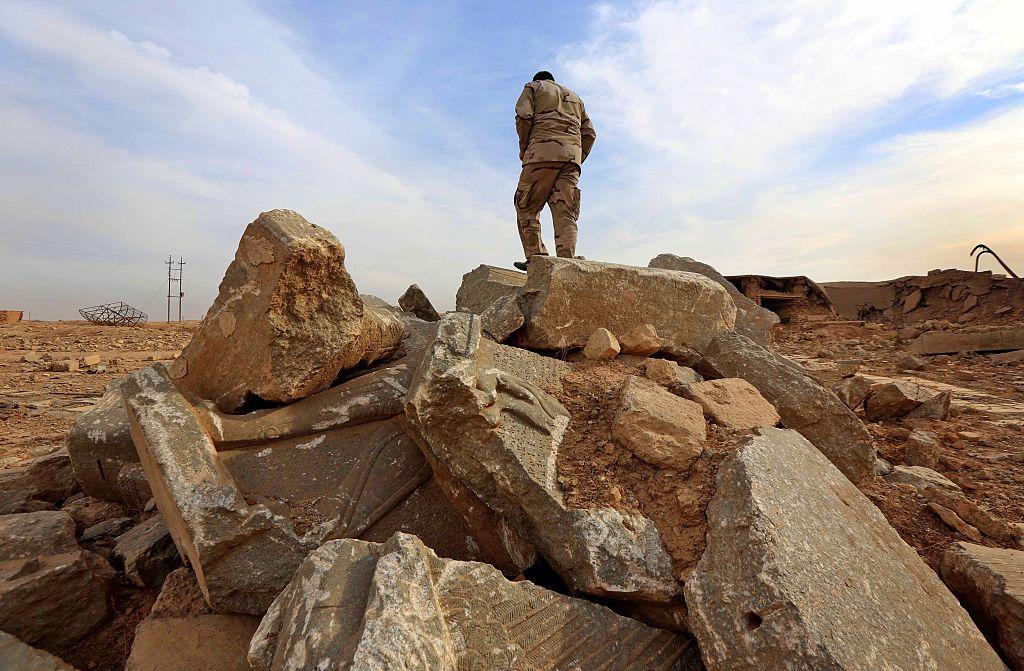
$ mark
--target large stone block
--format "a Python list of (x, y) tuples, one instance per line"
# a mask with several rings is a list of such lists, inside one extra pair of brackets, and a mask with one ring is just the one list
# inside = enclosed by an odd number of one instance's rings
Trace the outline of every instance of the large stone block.
[(911, 343), (909, 348), (911, 352), (921, 354), (948, 354), (962, 352), (997, 352), (1024, 349), (1024, 328), (1017, 327), (990, 331), (964, 333), (948, 331), (931, 331), (923, 334)]
[(511, 582), (490, 565), (441, 559), (416, 538), (398, 533), (384, 544), (347, 540), (329, 542), (312, 554), (268, 611), (252, 641), (249, 658), (255, 671), (311, 671), (328, 668), (357, 670), (392, 669), (433, 671), (594, 669), (700, 670), (699, 654), (689, 637), (650, 628), (601, 606), (546, 590), (527, 581)]
[(69, 515), (59, 510), (0, 516), (0, 630), (10, 633), (31, 645), (54, 651), (82, 638), (99, 626), (108, 614), (108, 592), (115, 573), (103, 558), (80, 548), (75, 538), (75, 524)]
[(776, 426), (780, 420), (780, 416), (773, 406), (748, 381), (738, 378), (723, 378), (723, 379), (703, 381), (688, 385), (680, 392), (683, 396), (699, 404), (710, 421), (727, 428), (739, 430)]
[(58, 658), (43, 651), (29, 646), (10, 634), (0, 631), (0, 668), (12, 671), (76, 671), (75, 669)]
[(717, 336), (703, 354), (702, 371), (706, 376), (722, 378), (739, 377), (750, 383), (776, 408), (785, 426), (800, 433), (809, 440), (853, 482), (857, 483), (873, 476), (876, 453), (870, 434), (856, 415), (836, 395), (809, 376), (795, 363), (757, 345), (747, 338), (738, 334), (727, 333)]
[(702, 409), (698, 404), (679, 397), (651, 381), (635, 376), (628, 376), (619, 391), (619, 408), (612, 425), (612, 435), (640, 459), (653, 465), (668, 469), (685, 470), (702, 454), (706, 437), (706, 423)]
[(735, 328), (736, 332), (749, 338), (760, 346), (768, 349), (772, 346), (774, 328), (781, 322), (779, 316), (770, 310), (763, 308), (742, 293), (738, 288), (711, 266), (691, 258), (668, 254), (660, 254), (649, 262), (649, 267), (701, 274), (713, 280), (726, 289), (736, 305), (736, 317)]
[(171, 375), (180, 386), (216, 403), (223, 411), (235, 412), (252, 400), (290, 402), (326, 389), (341, 371), (382, 358), (398, 347), (402, 332), (401, 323), (388, 312), (365, 307), (345, 266), (345, 249), (331, 233), (288, 210), (265, 211), (244, 230), (235, 258), (222, 279), (218, 296), (190, 343), (171, 367)]
[(962, 607), (911, 547), (902, 541), (877, 508), (805, 439), (792, 430), (763, 429), (720, 466), (715, 494), (708, 509), (708, 545), (685, 590), (691, 625), (709, 669), (963, 669), (1000, 671), (1002, 664)]
[(481, 314), (489, 307), (500, 298), (517, 294), (526, 283), (526, 274), (518, 271), (480, 264), (476, 269), (465, 274), (456, 297), (456, 310)]
[(998, 647), (1012, 669), (1024, 669), (1024, 552), (1010, 549), (991, 548), (964, 542), (956, 542), (946, 550), (941, 563), (941, 575), (946, 584), (967, 608), (981, 628)]
[(478, 538), (495, 538), (520, 569), (531, 565), (535, 548), (572, 588), (591, 594), (621, 599), (665, 603), (679, 598), (680, 587), (671, 573), (670, 561), (653, 523), (648, 518), (611, 509), (583, 509), (566, 507), (557, 477), (557, 452), (570, 419), (566, 410), (550, 392), (558, 389), (568, 364), (524, 350), (493, 343), (482, 336), (479, 316), (453, 312), (442, 319), (432, 351), (425, 358), (407, 396), (406, 417), (434, 470), (458, 482), (493, 515), (479, 516), (474, 527)]
[(86, 495), (104, 500), (121, 501), (121, 495), (117, 481), (121, 469), (127, 464), (138, 462), (138, 456), (131, 437), (130, 424), (119, 387), (107, 392), (94, 408), (80, 415), (68, 435), (67, 444), (74, 474)]
[(445, 555), (484, 560), (469, 531), (441, 494), (420, 451), (391, 415), (400, 406), (409, 370), (402, 364), (393, 369), (382, 369), (290, 406), (231, 418), (206, 408), (194, 406), (159, 365), (133, 373), (123, 387), (132, 422), (132, 432), (157, 505), (181, 555), (187, 557), (210, 604), (220, 612), (262, 613), (288, 580), (302, 559), (328, 537), (353, 537), (382, 540), (398, 529), (416, 532)]
[[(0, 491), (5, 492), (11, 501), (16, 498), (25, 501), (15, 509), (7, 510), (0, 514), (16, 512), (32, 512), (36, 509), (46, 509), (54, 506), (34, 506), (38, 502), (56, 504), (69, 497), (79, 489), (73, 473), (67, 449), (59, 449), (49, 454), (41, 456), (10, 468), (0, 469)], [(5, 506), (0, 505), (0, 511)]]
[(735, 305), (726, 290), (712, 280), (698, 274), (553, 257), (537, 257), (530, 262), (528, 280), (521, 296), (527, 323), (515, 336), (517, 343), (533, 349), (554, 350), (583, 347), (595, 329), (605, 328), (615, 334), (625, 334), (644, 324), (653, 325), (662, 341), (662, 351), (680, 353), (689, 350), (702, 351), (718, 333), (734, 331), (736, 315)]

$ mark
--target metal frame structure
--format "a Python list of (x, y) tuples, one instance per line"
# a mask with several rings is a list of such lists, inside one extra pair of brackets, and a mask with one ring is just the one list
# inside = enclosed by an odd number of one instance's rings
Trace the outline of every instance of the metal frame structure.
[(1005, 262), (990, 248), (984, 244), (977, 244), (971, 252), (971, 256), (974, 257), (975, 253), (980, 251), (975, 258), (975, 272), (978, 272), (980, 259), (985, 254), (991, 254), (1007, 273), (1008, 273), (1014, 278), (1019, 279), (1019, 276), (1007, 266)]
[(101, 305), (83, 308), (78, 311), (82, 317), (92, 323), (102, 325), (138, 325), (144, 323), (148, 320), (148, 315), (124, 302), (115, 302)]

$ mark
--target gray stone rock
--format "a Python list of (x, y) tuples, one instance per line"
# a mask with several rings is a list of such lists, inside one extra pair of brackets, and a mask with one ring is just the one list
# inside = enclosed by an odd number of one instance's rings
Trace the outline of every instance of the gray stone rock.
[(708, 514), (708, 547), (685, 590), (691, 625), (709, 669), (963, 669), (1001, 671), (1002, 663), (961, 606), (912, 548), (902, 541), (875, 506), (797, 432), (778, 429), (763, 429), (722, 464)]
[(66, 504), (62, 507), (62, 511), (67, 513), (74, 519), (77, 529), (81, 532), (88, 528), (108, 520), (126, 517), (124, 508), (119, 504), (109, 501), (104, 501), (88, 497), (82, 497)]
[(888, 482), (908, 484), (922, 490), (928, 487), (935, 487), (955, 493), (962, 493), (961, 488), (943, 475), (929, 468), (922, 466), (895, 466), (892, 472), (885, 477)]
[(151, 488), (146, 477), (145, 472), (140, 463), (129, 463), (122, 468), (117, 477), (117, 487), (120, 494), (120, 499), (128, 510), (135, 512), (141, 512), (149, 500), (153, 497)]
[(121, 493), (117, 484), (117, 476), (125, 465), (138, 462), (139, 458), (131, 438), (130, 424), (118, 382), (117, 387), (105, 393), (94, 409), (81, 413), (68, 435), (67, 443), (74, 475), (86, 495), (96, 498), (113, 501), (121, 501)]
[(497, 342), (504, 342), (525, 324), (525, 320), (520, 303), (519, 294), (510, 294), (498, 298), (480, 314), (483, 332)]
[(761, 307), (742, 293), (712, 266), (688, 257), (682, 257), (671, 254), (661, 254), (650, 261), (649, 267), (701, 274), (713, 280), (726, 289), (736, 305), (736, 332), (749, 338), (754, 342), (768, 350), (772, 346), (774, 328), (781, 322), (777, 314)]
[(941, 453), (941, 447), (934, 432), (920, 430), (913, 430), (904, 447), (904, 462), (910, 466), (921, 466), (934, 469), (938, 466)]
[(405, 311), (413, 313), (417, 317), (426, 321), (436, 321), (440, 319), (440, 316), (420, 287), (416, 284), (412, 284), (399, 299), (399, 306)]
[(915, 409), (908, 413), (908, 417), (940, 420), (944, 421), (948, 419), (950, 413), (951, 401), (951, 393), (948, 391), (942, 391), (926, 399)]
[(117, 538), (113, 553), (114, 560), (122, 567), (127, 581), (132, 584), (141, 587), (152, 587), (161, 585), (168, 574), (181, 565), (181, 558), (166, 526), (158, 514), (137, 525)]
[(96, 554), (81, 549), (75, 540), (74, 521), (66, 513), (58, 511), (40, 512), (0, 516), (0, 629), (16, 636), (26, 643), (51, 651), (57, 650), (84, 637), (100, 625), (108, 614), (108, 591), (115, 574), (106, 561)]
[(874, 387), (865, 402), (865, 414), (870, 421), (878, 421), (903, 417), (916, 408), (925, 400), (933, 394), (917, 384), (901, 380), (893, 380)]
[(289, 210), (274, 210), (262, 213), (244, 232), (235, 256), (222, 281), (219, 294), (193, 338), (170, 368), (171, 377), (183, 388), (215, 403), (225, 412), (235, 412), (252, 398), (275, 402), (292, 402), (328, 388), (339, 372), (383, 358), (399, 346), (403, 325), (390, 313), (365, 307), (345, 266), (345, 250), (335, 236)]
[(78, 490), (78, 485), (74, 477), (67, 449), (59, 449), (51, 453), (33, 459), (22, 465), (0, 470), (0, 490), (10, 491), (19, 490), (25, 491), (31, 499), (52, 503), (59, 503)]
[(29, 646), (10, 634), (0, 631), (0, 668), (10, 671), (75, 671), (75, 669), (58, 658), (46, 652)]
[(526, 324), (516, 335), (516, 343), (532, 349), (557, 350), (583, 347), (596, 329), (605, 328), (614, 333), (626, 333), (639, 326), (648, 324), (654, 327), (663, 343), (662, 351), (672, 353), (703, 349), (717, 334), (732, 331), (735, 326), (736, 308), (728, 293), (714, 281), (698, 274), (553, 257), (537, 257), (530, 262), (528, 282), (523, 290), (522, 301)]
[(313, 671), (326, 668), (358, 670), (397, 669), (432, 671), (468, 671), (472, 669), (519, 669), (534, 671), (575, 668), (594, 669), (695, 670), (702, 668), (696, 647), (690, 638), (651, 628), (596, 604), (548, 591), (527, 581), (511, 582), (490, 565), (441, 559), (414, 537), (398, 533), (383, 545), (350, 540), (329, 542), (312, 554), (268, 611), (251, 643), (249, 659), (255, 671)]
[(526, 274), (518, 271), (485, 265), (481, 265), (463, 276), (463, 280), (456, 297), (456, 310), (480, 315), (496, 301), (502, 297), (518, 295), (519, 291), (526, 283)]
[(859, 375), (853, 375), (842, 380), (833, 387), (833, 391), (840, 399), (844, 404), (852, 410), (860, 406), (866, 399), (871, 391), (872, 383), (869, 379)]
[(809, 440), (853, 482), (858, 483), (873, 475), (876, 451), (870, 435), (860, 420), (837, 396), (810, 377), (792, 361), (764, 349), (741, 335), (725, 333), (717, 336), (703, 353), (702, 371), (706, 376), (721, 378), (738, 377), (752, 384), (777, 410), (785, 426), (797, 431)]

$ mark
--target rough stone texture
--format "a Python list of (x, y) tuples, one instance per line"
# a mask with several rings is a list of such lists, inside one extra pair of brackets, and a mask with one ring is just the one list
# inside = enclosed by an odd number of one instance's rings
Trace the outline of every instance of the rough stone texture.
[(973, 541), (979, 543), (983, 541), (982, 535), (977, 528), (965, 522), (953, 511), (946, 507), (929, 500), (927, 504), (928, 508), (938, 516), (949, 527)]
[(1011, 363), (1024, 361), (1024, 349), (1018, 350), (990, 355), (989, 359), (994, 362), (1003, 363)]
[(30, 491), (25, 489), (8, 489), (0, 488), (0, 515), (34, 512), (52, 510), (56, 508), (54, 504), (36, 499), (32, 498)]
[(1004, 542), (1010, 542), (1020, 544), (1024, 541), (1024, 530), (1009, 523), (973, 502), (960, 492), (951, 490), (947, 487), (931, 485), (924, 480), (917, 484), (919, 492), (927, 502), (936, 503), (950, 510), (966, 523), (976, 528), (986, 536)]
[(620, 346), (618, 340), (608, 329), (600, 328), (595, 330), (588, 340), (583, 351), (584, 356), (588, 359), (595, 360), (609, 360), (614, 358), (620, 353)]
[(650, 261), (649, 267), (702, 274), (724, 287), (735, 303), (737, 312), (735, 326), (736, 332), (747, 337), (764, 348), (770, 349), (773, 339), (773, 331), (780, 321), (779, 317), (773, 312), (759, 306), (752, 300), (740, 292), (738, 288), (711, 266), (687, 257), (681, 257), (670, 254), (661, 254)]
[(847, 378), (856, 375), (862, 366), (863, 365), (863, 361), (859, 359), (847, 359), (845, 360), (837, 360), (836, 362), (837, 370), (842, 377)]
[(130, 432), (130, 424), (119, 386), (104, 395), (94, 408), (81, 414), (68, 434), (67, 443), (74, 475), (86, 495), (104, 500), (121, 501), (121, 493), (117, 484), (117, 476), (126, 464), (138, 462), (138, 457)]
[(898, 465), (884, 478), (889, 482), (909, 484), (918, 489), (922, 489), (932, 486), (956, 493), (961, 493), (961, 488), (943, 475), (929, 468), (922, 466), (902, 466)]
[(481, 317), (482, 328), (485, 334), (500, 343), (505, 341), (524, 325), (525, 321), (518, 294), (511, 294), (500, 297), (482, 312)]
[(155, 515), (118, 537), (113, 552), (114, 560), (122, 566), (127, 582), (140, 587), (151, 587), (161, 585), (168, 574), (181, 565), (181, 558), (166, 526), (159, 515)]
[[(0, 470), (0, 491), (7, 492), (9, 496), (15, 492), (21, 492), (24, 498), (49, 503), (59, 503), (78, 490), (78, 485), (74, 477), (67, 449), (59, 449), (52, 453), (33, 459), (22, 465)], [(32, 512), (27, 510), (18, 512)]]
[(65, 505), (61, 510), (71, 516), (80, 532), (95, 525), (108, 520), (126, 517), (125, 510), (120, 504), (109, 501), (96, 500), (90, 497), (82, 497)]
[(777, 429), (762, 429), (719, 468), (716, 491), (708, 510), (708, 547), (685, 590), (690, 621), (709, 669), (968, 669), (983, 671), (1003, 669), (1001, 662), (958, 602), (914, 551), (901, 540), (876, 507), (798, 433)]
[(707, 418), (716, 424), (729, 428), (739, 430), (776, 426), (781, 418), (773, 406), (748, 382), (739, 378), (725, 378), (689, 384), (684, 391), (683, 396), (699, 404)]
[(58, 658), (48, 653), (29, 646), (10, 634), (0, 631), (0, 668), (9, 671), (75, 671), (75, 669)]
[(966, 333), (947, 331), (931, 331), (923, 334), (911, 343), (910, 348), (911, 352), (919, 354), (948, 354), (960, 352), (995, 352), (1024, 349), (1024, 328), (1017, 327), (1008, 329)]
[(313, 671), (324, 668), (357, 670), (400, 669), (431, 671), (591, 669), (695, 670), (702, 667), (692, 639), (651, 628), (598, 605), (546, 590), (528, 581), (510, 582), (489, 565), (440, 559), (415, 537), (398, 533), (383, 545), (349, 540), (329, 542), (311, 555), (269, 610), (252, 640), (249, 657), (255, 671)]
[(0, 629), (16, 636), (28, 644), (54, 651), (87, 635), (106, 618), (108, 611), (107, 597), (110, 584), (115, 575), (106, 561), (96, 554), (81, 549), (76, 542), (74, 522), (69, 515), (60, 511), (39, 512), (0, 516)]
[(869, 379), (855, 374), (854, 376), (843, 379), (833, 387), (833, 391), (848, 408), (855, 409), (863, 403), (867, 398), (871, 391), (872, 383)]
[(1024, 552), (1015, 550), (991, 548), (964, 542), (951, 544), (943, 557), (940, 569), (943, 580), (972, 615), (979, 626), (998, 648), (1009, 665), (1016, 670), (1024, 669)]
[(254, 397), (275, 402), (291, 402), (326, 389), (341, 371), (382, 358), (398, 346), (402, 332), (401, 323), (391, 314), (365, 307), (345, 266), (345, 249), (331, 233), (289, 210), (274, 210), (262, 213), (244, 232), (234, 259), (221, 282), (219, 294), (193, 338), (171, 368), (171, 376), (183, 388), (214, 402), (224, 411), (233, 413)]
[(404, 311), (411, 312), (419, 318), (428, 321), (436, 321), (440, 319), (440, 316), (420, 287), (416, 284), (412, 284), (399, 299), (399, 305)]
[(120, 493), (120, 499), (127, 509), (136, 512), (141, 512), (149, 500), (153, 497), (151, 488), (146, 477), (145, 472), (140, 463), (129, 463), (122, 468), (117, 477), (117, 486)]
[(646, 377), (652, 380), (676, 393), (683, 389), (690, 384), (703, 381), (703, 377), (691, 368), (681, 366), (673, 361), (665, 359), (648, 359), (644, 364), (644, 372)]
[(527, 274), (514, 270), (485, 265), (481, 265), (463, 276), (462, 284), (457, 292), (456, 301), (456, 310), (464, 312), (470, 312), (480, 315), (499, 298), (518, 294), (520, 289), (526, 284)]
[(927, 367), (927, 361), (919, 357), (909, 353), (906, 353), (899, 358), (896, 365), (901, 369), (914, 371), (921, 370)]
[(169, 575), (148, 617), (140, 623), (136, 629), (132, 650), (125, 667), (126, 671), (252, 671), (246, 658), (249, 643), (259, 624), (259, 617), (215, 614), (207, 607), (195, 578), (188, 569), (181, 568)]
[(558, 389), (568, 366), (563, 362), (482, 339), (479, 317), (454, 312), (442, 318), (434, 346), (421, 365), (406, 400), (407, 422), (436, 473), (459, 482), (488, 512), (471, 521), (478, 540), (496, 539), (520, 569), (532, 564), (534, 550), (539, 551), (571, 587), (587, 593), (629, 600), (664, 602), (679, 598), (679, 585), (671, 574), (670, 560), (653, 523), (645, 517), (609, 509), (567, 509), (557, 477), (557, 451), (570, 419), (564, 407), (544, 389)]
[(620, 407), (612, 425), (612, 435), (640, 459), (653, 465), (685, 471), (702, 454), (706, 437), (706, 424), (700, 404), (681, 398), (650, 381), (634, 376), (628, 376), (619, 392)]
[(874, 387), (865, 402), (865, 416), (872, 421), (878, 421), (903, 417), (916, 408), (925, 400), (933, 394), (919, 385), (901, 380), (894, 380)]
[(232, 418), (190, 403), (159, 365), (134, 373), (123, 386), (132, 419), (132, 431), (158, 507), (181, 555), (187, 557), (209, 602), (217, 611), (261, 614), (286, 583), (303, 558), (328, 537), (353, 537), (382, 541), (397, 530), (413, 531), (444, 554), (460, 558), (496, 560), (478, 547), (464, 521), (445, 499), (419, 449), (390, 414), (401, 409), (410, 369), (419, 356), (411, 353), (393, 366), (372, 372), (290, 406)]
[(662, 351), (673, 352), (702, 349), (719, 333), (733, 331), (735, 323), (736, 308), (728, 293), (718, 284), (702, 275), (554, 257), (540, 257), (530, 262), (528, 282), (523, 290), (523, 302), (526, 324), (515, 336), (519, 344), (533, 349), (554, 350), (583, 347), (596, 328), (606, 328), (614, 333), (626, 333), (640, 325), (651, 324), (662, 338)]
[(704, 352), (702, 365), (707, 376), (721, 378), (738, 377), (750, 383), (776, 408), (785, 426), (797, 431), (809, 440), (853, 482), (857, 483), (873, 475), (876, 451), (870, 435), (860, 420), (837, 396), (808, 375), (792, 361), (761, 348), (747, 338), (737, 334), (722, 334), (717, 337)]
[(661, 347), (661, 342), (655, 327), (649, 324), (644, 324), (636, 327), (618, 338), (622, 353), (627, 354), (641, 356), (649, 356), (659, 351)]
[(951, 405), (951, 393), (948, 391), (942, 391), (926, 399), (915, 409), (908, 413), (908, 417), (912, 417), (941, 420), (944, 421), (948, 419)]
[(932, 432), (920, 430), (913, 430), (905, 445), (904, 462), (910, 466), (921, 466), (933, 469), (938, 467), (941, 448), (936, 435)]

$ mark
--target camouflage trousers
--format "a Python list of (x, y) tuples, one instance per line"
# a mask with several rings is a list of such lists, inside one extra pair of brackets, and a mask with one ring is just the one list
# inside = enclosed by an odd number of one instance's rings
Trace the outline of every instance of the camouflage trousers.
[(578, 231), (577, 222), (580, 209), (580, 191), (577, 185), (581, 171), (580, 166), (572, 162), (553, 161), (524, 164), (515, 195), (515, 202), (519, 232), (526, 257), (538, 254), (548, 255), (541, 233), (540, 214), (546, 202), (551, 212), (555, 234), (556, 252), (559, 257), (574, 258)]

